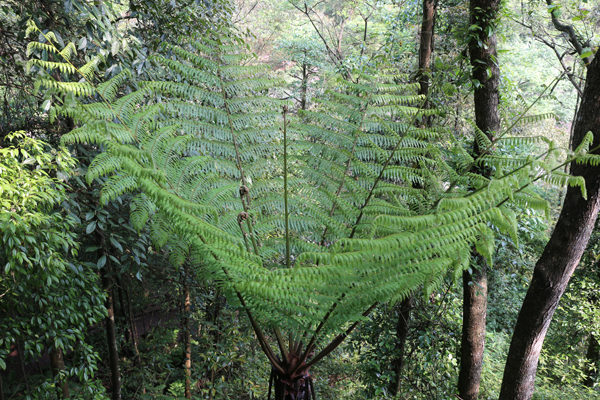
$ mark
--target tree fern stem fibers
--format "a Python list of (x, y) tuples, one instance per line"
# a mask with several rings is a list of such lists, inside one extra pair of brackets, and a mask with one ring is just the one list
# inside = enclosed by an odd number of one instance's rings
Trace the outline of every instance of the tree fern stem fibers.
[(289, 221), (288, 198), (288, 169), (287, 138), (287, 127), (288, 123), (286, 118), (288, 111), (288, 105), (283, 106), (283, 151), (284, 165), (283, 169), (284, 185), (284, 206), (285, 228), (286, 250), (286, 267), (291, 268), (290, 240)]
[(64, 359), (63, 350), (54, 346), (50, 352), (50, 357), (52, 370), (55, 381), (57, 384), (56, 390), (57, 389), (58, 398), (66, 399), (70, 398), (70, 392), (68, 383), (68, 379), (64, 376), (65, 370), (65, 366)]
[[(227, 103), (228, 97), (223, 82), (223, 80), (220, 68), (218, 68), (217, 73), (221, 87), (221, 93), (223, 98), (224, 104), (228, 119), (228, 125), (234, 146), (236, 161), (236, 165), (239, 171), (242, 184), (240, 191), (240, 199), (242, 203), (243, 209), (246, 214), (246, 218), (249, 233), (255, 253), (259, 256), (259, 250), (253, 230), (251, 218), (249, 211), (250, 204), (250, 198), (248, 186), (241, 160), (239, 146), (235, 132), (232, 115), (228, 102)], [(246, 198), (247, 202), (243, 199)]]
[[(544, 339), (553, 315), (573, 273), (587, 245), (597, 217), (600, 206), (600, 166), (594, 166), (572, 162), (570, 168), (571, 174), (585, 179), (588, 198), (584, 199), (579, 188), (568, 187), (563, 207), (552, 235), (534, 269), (533, 276), (517, 320), (506, 363), (500, 396), (500, 400), (529, 400), (533, 393), (537, 366)], [(600, 58), (596, 55), (587, 69), (587, 75), (573, 136), (573, 147), (577, 148), (587, 133), (592, 131), (595, 146), (600, 142), (600, 67)], [(594, 154), (600, 153), (596, 148)]]

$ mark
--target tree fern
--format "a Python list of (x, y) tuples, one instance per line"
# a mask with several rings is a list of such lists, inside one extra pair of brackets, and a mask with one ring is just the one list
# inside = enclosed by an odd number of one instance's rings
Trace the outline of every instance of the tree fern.
[[(267, 95), (273, 85), (263, 67), (239, 65), (247, 57), (242, 48), (224, 40), (207, 40), (168, 47), (153, 59), (166, 72), (158, 80), (138, 83), (140, 89), (116, 99), (116, 94), (128, 75), (118, 75), (95, 90), (105, 101), (101, 103), (81, 103), (75, 108), (60, 110), (75, 116), (82, 125), (63, 138), (66, 143), (82, 142), (98, 144), (105, 150), (89, 169), (88, 179), (111, 174), (102, 193), (104, 202), (127, 191), (142, 192), (133, 200), (131, 219), (137, 230), (149, 221), (154, 242), (160, 248), (167, 246), (174, 264), (189, 260), (200, 278), (212, 280), (247, 314), (262, 348), (280, 379), (306, 376), (307, 369), (333, 350), (378, 302), (402, 298), (421, 286), (431, 292), (450, 268), (458, 276), (469, 264), (469, 249), (474, 246), (489, 258), (493, 250), (492, 224), (516, 238), (516, 217), (506, 203), (541, 207), (544, 202), (527, 189), (537, 179), (580, 184), (580, 180), (559, 174), (552, 143), (542, 155), (518, 160), (484, 155), (475, 161), (459, 144), (446, 149), (437, 139), (441, 135), (456, 143), (446, 131), (417, 128), (415, 122), (423, 115), (438, 112), (415, 107), (421, 100), (396, 74), (358, 75), (358, 82), (340, 81), (340, 92), (332, 92), (311, 111), (304, 112), (290, 125), (283, 105)], [(472, 173), (470, 166), (477, 163), (497, 170), (491, 179)], [(280, 354), (276, 354), (263, 330), (273, 328)], [(479, 132), (474, 132), (483, 148), (495, 145)], [(584, 162), (588, 143), (574, 152)], [(279, 329), (285, 326), (290, 332), (287, 346)], [(331, 334), (338, 334), (327, 346), (321, 343)], [(91, 96), (88, 88), (72, 92)]]

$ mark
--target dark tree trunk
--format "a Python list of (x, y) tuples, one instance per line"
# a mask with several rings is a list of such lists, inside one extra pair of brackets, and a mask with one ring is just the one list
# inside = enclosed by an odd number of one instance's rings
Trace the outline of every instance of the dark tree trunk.
[[(526, 400), (531, 398), (534, 388), (534, 382), (539, 356), (546, 333), (554, 313), (571, 277), (586, 247), (597, 217), (600, 204), (600, 166), (583, 165), (573, 162), (570, 168), (571, 174), (585, 178), (588, 200), (584, 199), (579, 188), (568, 187), (562, 210), (553, 233), (534, 269), (533, 277), (518, 317), (511, 343), (505, 368), (500, 396), (500, 400)], [(597, 55), (588, 67), (586, 82), (573, 134), (573, 145), (575, 149), (582, 141), (587, 132), (592, 132), (594, 136), (593, 146), (600, 145), (600, 59)]]
[(303, 64), (302, 74), (301, 91), (301, 109), (306, 111), (307, 107), (307, 97), (308, 79), (309, 75), (308, 74), (308, 66), (305, 64)]
[(50, 352), (50, 357), (53, 375), (55, 380), (59, 385), (57, 388), (58, 392), (59, 398), (66, 399), (70, 398), (70, 392), (68, 384), (68, 380), (65, 378), (63, 379), (59, 376), (65, 371), (65, 367), (63, 353), (62, 349), (54, 347)]
[[(473, 69), (472, 76), (474, 87), (475, 122), (478, 128), (491, 139), (500, 130), (500, 119), (498, 111), (499, 97), (500, 70), (497, 61), (497, 38), (494, 32), (500, 4), (500, 0), (470, 0), (470, 26), (478, 26), (478, 36), (471, 39), (469, 43), (469, 49), (471, 65)], [(479, 155), (483, 149), (479, 149), (476, 141), (474, 154)], [(489, 37), (488, 32), (493, 32)]]
[(598, 374), (598, 366), (600, 359), (599, 344), (594, 334), (590, 334), (588, 341), (588, 348), (586, 354), (587, 367), (586, 368), (586, 376), (584, 380), (584, 385), (588, 387), (593, 387), (595, 381)]
[[(478, 30), (474, 31), (475, 37), (471, 38), (469, 45), (470, 60), (473, 70), (474, 98), (476, 126), (492, 141), (500, 129), (500, 119), (498, 111), (499, 97), (499, 68), (497, 62), (496, 36), (494, 32), (500, 4), (500, 0), (470, 0), (470, 26), (477, 26)], [(464, 400), (474, 400), (478, 398), (485, 342), (487, 307), (487, 274), (485, 262), (481, 262), (473, 274), (463, 273), (463, 288), (464, 292), (463, 315), (463, 326), (461, 346), (461, 364), (458, 383), (459, 397)], [(479, 147), (477, 139), (474, 143), (474, 155), (479, 156), (486, 150)], [(482, 256), (475, 251), (471, 252), (475, 259), (483, 260)], [(476, 171), (485, 175), (489, 175), (489, 171)]]
[[(438, 0), (423, 0), (422, 20), (419, 49), (419, 64), (416, 78), (419, 83), (419, 89), (418, 94), (427, 97), (429, 96), (429, 86), (431, 69), (430, 67), (432, 56), (434, 40), (434, 34)], [(395, 396), (400, 392), (402, 372), (404, 361), (404, 354), (409, 327), (411, 308), (412, 310), (412, 295), (401, 301), (400, 310), (396, 327), (396, 334), (397, 340), (395, 346), (397, 357), (392, 362), (395, 378), (390, 384), (389, 389), (390, 393)], [(431, 123), (431, 119), (425, 116), (420, 123), (429, 126)], [(425, 109), (429, 108), (429, 101), (427, 100), (422, 104), (421, 108)], [(418, 183), (414, 183), (413, 188), (421, 188)]]
[(113, 295), (111, 278), (108, 274), (108, 268), (105, 268), (102, 275), (102, 284), (107, 296), (105, 304), (108, 314), (105, 319), (107, 340), (109, 358), (109, 362), (111, 373), (111, 384), (112, 400), (121, 400), (121, 380), (119, 366), (117, 340), (115, 326), (115, 319), (113, 301)]
[(188, 281), (188, 268), (187, 264), (184, 264), (184, 272), (182, 276), (183, 296), (183, 315), (182, 322), (183, 326), (184, 358), (185, 389), (185, 399), (192, 399), (191, 390), (191, 342), (190, 319), (190, 295)]
[(127, 301), (129, 322), (131, 333), (131, 337), (138, 365), (141, 366), (141, 359), (137, 343), (137, 337), (138, 337), (136, 325), (134, 321), (133, 312), (130, 293), (129, 288), (129, 284), (125, 293)]
[(461, 366), (458, 384), (460, 398), (464, 400), (476, 399), (478, 397), (483, 360), (486, 329), (487, 303), (487, 274), (485, 262), (482, 262), (480, 267), (471, 274), (467, 271), (463, 271), (463, 320), (461, 350)]
[(125, 342), (129, 342), (131, 335), (131, 330), (126, 321), (128, 320), (123, 287), (122, 286), (122, 281), (119, 276), (115, 276), (116, 280), (119, 299), (119, 306), (117, 311), (120, 317), (120, 322), (125, 339)]
[(404, 356), (405, 346), (410, 324), (410, 316), (412, 307), (412, 295), (401, 302), (400, 307), (400, 311), (396, 327), (396, 332), (397, 340), (395, 346), (398, 355), (396, 359), (392, 361), (392, 366), (395, 376), (395, 380), (390, 385), (389, 389), (392, 396), (396, 396), (400, 392), (402, 372), (404, 361)]
[(314, 389), (312, 385), (312, 380), (309, 372), (307, 371), (295, 373), (292, 377), (281, 377), (278, 373), (274, 371), (271, 378), (274, 391), (275, 400), (314, 400)]
[[(429, 94), (429, 87), (431, 67), (430, 66), (433, 49), (435, 24), (438, 2), (438, 0), (423, 0), (423, 10), (419, 50), (419, 63), (417, 77), (420, 86), (418, 94), (426, 96)], [(428, 108), (427, 102), (422, 108)]]

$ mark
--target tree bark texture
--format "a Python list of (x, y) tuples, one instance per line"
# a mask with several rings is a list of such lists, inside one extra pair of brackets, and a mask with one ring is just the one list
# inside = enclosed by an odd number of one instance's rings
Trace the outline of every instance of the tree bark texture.
[(458, 384), (459, 397), (464, 400), (470, 400), (477, 399), (479, 392), (486, 332), (487, 302), (488, 289), (487, 284), (487, 269), (484, 261), (478, 270), (474, 270), (472, 274), (467, 271), (463, 271), (463, 320), (461, 350), (461, 365)]
[[(477, 30), (470, 30), (471, 36), (469, 43), (469, 49), (471, 65), (473, 69), (472, 74), (474, 86), (475, 121), (478, 128), (490, 138), (493, 138), (500, 128), (500, 119), (498, 111), (499, 97), (500, 70), (497, 61), (497, 39), (494, 32), (500, 4), (500, 0), (470, 0), (470, 27), (477, 27)], [(479, 155), (483, 149), (479, 149), (476, 141), (474, 154)]]
[(107, 340), (109, 358), (109, 362), (111, 373), (111, 384), (112, 400), (121, 400), (121, 380), (119, 366), (117, 341), (115, 325), (115, 319), (113, 303), (113, 295), (111, 277), (107, 275), (109, 268), (105, 268), (102, 275), (102, 284), (107, 296), (105, 304), (108, 314), (105, 319)]
[(302, 110), (306, 110), (307, 108), (307, 96), (308, 80), (309, 76), (308, 71), (308, 66), (305, 64), (303, 64), (302, 69), (301, 93), (301, 103), (300, 105)]
[[(431, 67), (431, 61), (433, 49), (435, 24), (438, 2), (438, 0), (423, 0), (423, 10), (421, 30), (419, 49), (419, 62), (417, 78), (420, 86), (418, 94), (426, 96), (429, 94), (429, 86)], [(427, 103), (422, 108), (428, 108)]]
[(410, 319), (412, 307), (412, 296), (409, 296), (400, 303), (400, 311), (396, 328), (396, 332), (397, 340), (395, 345), (398, 356), (392, 363), (395, 376), (395, 380), (390, 385), (389, 389), (392, 396), (397, 396), (400, 391), (401, 385), (402, 370), (404, 365), (404, 354), (406, 342), (410, 325)]
[[(501, 0), (470, 0), (470, 7), (469, 50), (473, 77), (476, 126), (492, 141), (500, 129), (500, 117), (498, 112), (500, 72), (497, 62), (497, 39), (494, 33)], [(485, 343), (488, 286), (485, 261), (481, 261), (478, 269), (471, 274), (465, 271), (463, 275), (463, 327), (461, 345), (461, 364), (458, 383), (459, 397), (464, 400), (474, 400), (478, 398)], [(486, 149), (481, 149), (475, 139), (474, 144), (474, 156), (480, 156)], [(474, 249), (472, 253), (476, 259), (484, 260)], [(490, 171), (476, 171), (488, 176)]]
[(133, 312), (131, 298), (129, 289), (129, 285), (125, 292), (127, 300), (128, 310), (129, 323), (131, 332), (131, 336), (132, 342), (136, 356), (137, 361), (139, 366), (141, 366), (141, 359), (137, 343), (137, 339), (138, 335), (137, 332), (137, 328), (133, 318)]
[(68, 380), (66, 378), (62, 379), (59, 375), (65, 371), (65, 366), (63, 354), (63, 349), (54, 347), (50, 352), (50, 356), (51, 364), (53, 375), (55, 380), (58, 384), (57, 390), (60, 398), (65, 399), (70, 398), (70, 392), (68, 384)]
[[(596, 220), (600, 203), (600, 166), (583, 165), (573, 162), (570, 167), (571, 175), (585, 177), (588, 200), (584, 199), (579, 188), (568, 187), (562, 210), (553, 233), (534, 269), (533, 277), (518, 317), (511, 343), (505, 368), (500, 396), (500, 400), (526, 400), (531, 398), (534, 388), (534, 382), (539, 356), (546, 333), (554, 313), (571, 277), (586, 247)], [(589, 66), (584, 91), (574, 129), (573, 142), (575, 148), (581, 143), (586, 133), (591, 131), (595, 137), (592, 147), (600, 145), (600, 66), (600, 57), (596, 56)]]

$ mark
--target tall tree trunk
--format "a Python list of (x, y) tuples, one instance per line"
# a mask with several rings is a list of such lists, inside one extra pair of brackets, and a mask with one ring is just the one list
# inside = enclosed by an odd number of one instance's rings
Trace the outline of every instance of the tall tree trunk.
[(127, 302), (128, 310), (129, 323), (131, 332), (131, 338), (134, 349), (136, 356), (138, 366), (141, 366), (141, 359), (137, 343), (137, 336), (138, 338), (137, 328), (134, 319), (132, 306), (130, 293), (129, 288), (129, 284), (125, 292)]
[[(109, 358), (109, 362), (111, 373), (111, 384), (112, 400), (121, 400), (121, 380), (119, 366), (117, 340), (115, 326), (115, 320), (113, 300), (113, 295), (111, 278), (108, 274), (110, 268), (106, 267), (103, 272), (102, 277), (102, 282), (103, 288), (107, 295), (105, 304), (108, 314), (105, 319), (107, 340)], [(109, 261), (107, 261), (108, 266)]]
[(458, 384), (460, 399), (475, 399), (478, 397), (483, 359), (486, 329), (487, 303), (487, 274), (485, 262), (482, 262), (480, 267), (471, 274), (467, 271), (463, 271), (463, 320), (461, 350), (461, 366)]
[(308, 80), (309, 76), (308, 71), (308, 66), (305, 64), (303, 64), (302, 69), (301, 93), (301, 109), (306, 111), (307, 107), (307, 96)]
[[(438, 4), (438, 0), (423, 0), (423, 9), (421, 30), (419, 48), (419, 61), (417, 77), (420, 86), (418, 94), (428, 96), (429, 92), (429, 88), (431, 65), (430, 67), (434, 43), (434, 38), (435, 24)], [(423, 106), (423, 108), (428, 108), (428, 101)]]
[(68, 384), (68, 379), (66, 378), (62, 379), (60, 375), (65, 372), (65, 366), (64, 362), (63, 351), (61, 348), (53, 347), (50, 353), (50, 357), (53, 375), (55, 380), (59, 385), (57, 389), (58, 389), (59, 397), (65, 399), (70, 398), (70, 392)]
[(184, 263), (184, 269), (182, 277), (183, 297), (183, 316), (182, 320), (183, 328), (184, 354), (185, 391), (185, 399), (192, 399), (191, 390), (191, 342), (190, 319), (190, 295), (188, 282), (189, 276), (188, 277), (189, 269), (187, 263)]
[[(429, 108), (429, 101), (427, 100), (429, 93), (430, 74), (431, 70), (430, 66), (434, 44), (434, 34), (438, 0), (423, 0), (422, 20), (419, 49), (419, 64), (416, 79), (419, 83), (419, 89), (418, 94), (425, 96), (426, 100), (421, 107), (425, 109)], [(400, 392), (402, 371), (404, 363), (404, 355), (405, 345), (408, 334), (411, 310), (412, 308), (412, 296), (409, 296), (401, 302), (399, 315), (396, 327), (396, 336), (397, 338), (395, 346), (397, 353), (397, 357), (392, 361), (395, 377), (394, 381), (390, 383), (389, 390), (394, 397)], [(431, 123), (430, 117), (424, 117), (421, 122), (428, 127)], [(419, 183), (414, 183), (413, 188), (420, 188)]]
[[(539, 356), (550, 322), (570, 279), (586, 247), (597, 217), (600, 204), (600, 166), (583, 165), (572, 162), (570, 168), (571, 174), (585, 178), (588, 200), (584, 199), (579, 188), (568, 187), (561, 213), (551, 237), (535, 267), (532, 280), (520, 311), (513, 335), (505, 368), (500, 396), (500, 400), (526, 400), (531, 398), (534, 388), (534, 383)], [(586, 81), (573, 135), (573, 145), (575, 149), (582, 141), (587, 132), (592, 132), (594, 136), (593, 146), (600, 145), (600, 59), (597, 55), (588, 67)]]
[(410, 324), (410, 318), (412, 306), (412, 296), (409, 296), (400, 303), (400, 311), (396, 327), (396, 332), (397, 340), (395, 345), (397, 353), (398, 354), (396, 359), (392, 361), (392, 365), (395, 376), (395, 380), (390, 385), (389, 389), (392, 396), (397, 396), (400, 391), (401, 385), (402, 370), (404, 363), (404, 356), (405, 346)]
[(121, 324), (125, 339), (125, 343), (129, 341), (131, 337), (131, 331), (129, 325), (126, 321), (128, 320), (126, 306), (124, 297), (124, 291), (122, 285), (122, 280), (117, 274), (115, 277), (116, 281), (119, 299), (119, 306), (117, 311), (119, 315), (120, 323)]
[(589, 337), (588, 342), (588, 348), (586, 354), (587, 367), (585, 372), (586, 376), (584, 380), (584, 385), (588, 387), (593, 387), (599, 371), (597, 371), (600, 358), (599, 344), (593, 332)]
[[(500, 129), (500, 118), (498, 113), (500, 72), (497, 61), (497, 40), (494, 32), (500, 4), (500, 0), (470, 0), (470, 26), (478, 27), (469, 43), (470, 60), (473, 70), (474, 98), (476, 126), (492, 141)], [(463, 325), (461, 347), (461, 364), (458, 383), (459, 397), (464, 400), (474, 400), (478, 398), (485, 342), (487, 307), (487, 274), (485, 262), (481, 262), (472, 273), (463, 272)], [(474, 156), (480, 156), (485, 149), (481, 149), (475, 139), (474, 144)], [(473, 250), (474, 258), (483, 261), (483, 257)], [(478, 171), (487, 176), (490, 171)]]

